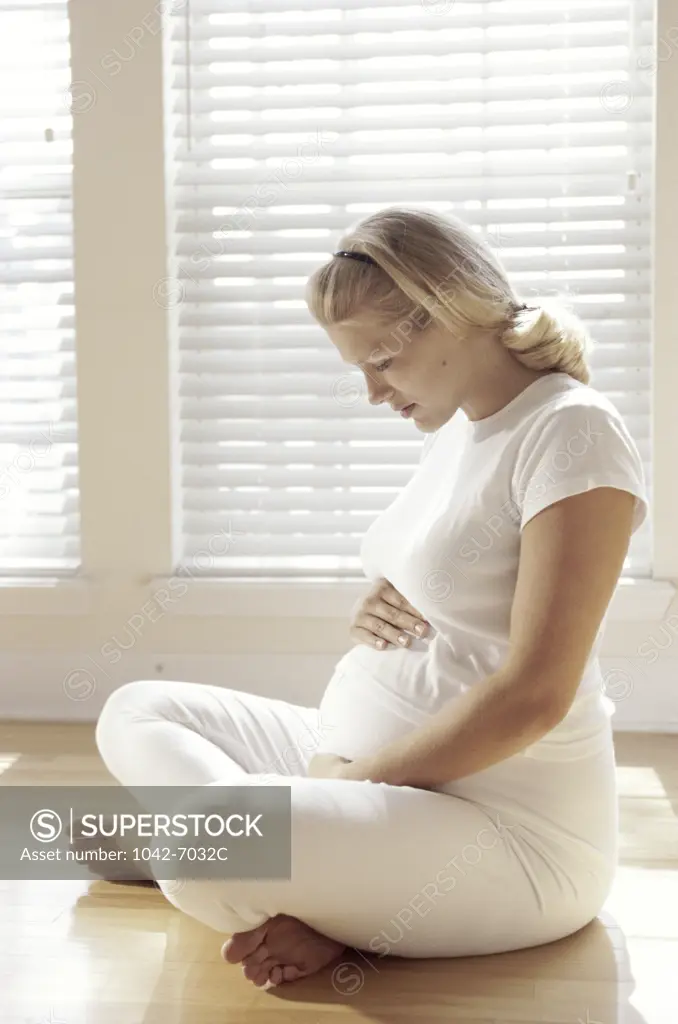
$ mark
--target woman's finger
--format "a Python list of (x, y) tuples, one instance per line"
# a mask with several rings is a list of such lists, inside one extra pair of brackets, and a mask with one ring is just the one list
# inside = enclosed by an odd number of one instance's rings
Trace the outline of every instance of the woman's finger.
[(415, 616), (404, 610), (396, 608), (384, 601), (379, 601), (376, 606), (373, 613), (382, 619), (388, 622), (395, 628), (401, 631), (405, 630), (417, 636), (424, 636), (428, 634), (429, 628), (428, 623), (422, 618)]
[(354, 625), (349, 631), (349, 636), (357, 643), (363, 643), (378, 649), (386, 649), (389, 645), (388, 640), (384, 637), (376, 635), (366, 628), (361, 626)]
[(372, 633), (379, 638), (382, 638), (400, 647), (404, 647), (409, 646), (411, 638), (404, 629), (399, 626), (394, 626), (388, 621), (376, 615), (366, 613), (360, 620), (360, 625)]
[(385, 602), (401, 611), (411, 615), (420, 621), (428, 623), (424, 615), (417, 609), (395, 588), (390, 584), (387, 589), (386, 587), (380, 596)]

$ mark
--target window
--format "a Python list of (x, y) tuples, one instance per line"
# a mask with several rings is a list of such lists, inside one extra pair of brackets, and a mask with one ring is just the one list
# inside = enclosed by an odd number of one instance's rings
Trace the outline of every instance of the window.
[(0, 576), (49, 576), (73, 574), (79, 565), (79, 526), (73, 299), (71, 188), (71, 131), (68, 17), (66, 0), (15, 3), (0, 0), (0, 50), (2, 119), (0, 193)]
[[(457, 214), (492, 243), (524, 300), (565, 294), (596, 339), (592, 383), (620, 409), (642, 453), (650, 488), (651, 224), (653, 157), (653, 77), (644, 73), (640, 53), (654, 41), (652, 0), (554, 0), (539, 2), (454, 2), (411, 3), (332, 0), (242, 3), (194, 0), (174, 17), (172, 59), (172, 198), (176, 221), (174, 287), (167, 299), (175, 318), (178, 459), (178, 564), (187, 564), (202, 549), (212, 553), (206, 574), (231, 577), (360, 578), (359, 544), (364, 531), (408, 479), (420, 458), (422, 439), (414, 426), (369, 403), (306, 310), (302, 290), (308, 274), (331, 253), (339, 233), (362, 216), (387, 204), (405, 202)], [(652, 575), (649, 523), (633, 539), (624, 574), (635, 578)]]

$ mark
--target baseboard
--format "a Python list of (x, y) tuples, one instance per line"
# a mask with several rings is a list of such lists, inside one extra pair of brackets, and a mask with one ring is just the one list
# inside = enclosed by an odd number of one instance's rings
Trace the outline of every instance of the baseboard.
[[(234, 688), (310, 706), (317, 706), (338, 659), (339, 654), (263, 654), (190, 655), (136, 654), (131, 652), (114, 666), (100, 664), (87, 655), (32, 655), (0, 654), (0, 670), (4, 684), (0, 691), (0, 718), (39, 721), (95, 721), (108, 695), (124, 683), (138, 679), (174, 679)], [(615, 705), (614, 730), (668, 733), (678, 733), (678, 657), (658, 656), (652, 665), (642, 658), (602, 658), (601, 665), (605, 681), (605, 692)]]

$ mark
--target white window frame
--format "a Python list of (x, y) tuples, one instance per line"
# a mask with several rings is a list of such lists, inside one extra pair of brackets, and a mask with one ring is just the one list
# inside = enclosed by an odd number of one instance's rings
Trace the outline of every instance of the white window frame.
[[(80, 580), (4, 580), (0, 586), (0, 613), (16, 615), (91, 615), (99, 609), (151, 601), (176, 577), (191, 575), (172, 566), (172, 534), (179, 511), (172, 506), (171, 467), (174, 460), (170, 376), (169, 316), (162, 299), (162, 283), (172, 275), (168, 260), (171, 213), (166, 212), (166, 143), (163, 119), (167, 36), (172, 9), (179, 9), (186, 0), (121, 0), (114, 4), (83, 4), (70, 2), (73, 83), (86, 83), (92, 103), (74, 113), (74, 212), (76, 322), (83, 568)], [(675, 240), (678, 235), (678, 144), (673, 109), (678, 91), (678, 61), (665, 59), (678, 45), (673, 0), (658, 0), (657, 52), (657, 169), (655, 186), (653, 407), (652, 418), (654, 495), (652, 511), (654, 579), (647, 581), (621, 580), (610, 608), (609, 619), (659, 621), (667, 614), (676, 593), (678, 554), (675, 526), (678, 521), (678, 435), (674, 402), (678, 391), (678, 351), (674, 340)], [(368, 583), (244, 582), (195, 578), (174, 611), (179, 616), (215, 616), (345, 618)], [(130, 153), (140, 173), (130, 174)]]

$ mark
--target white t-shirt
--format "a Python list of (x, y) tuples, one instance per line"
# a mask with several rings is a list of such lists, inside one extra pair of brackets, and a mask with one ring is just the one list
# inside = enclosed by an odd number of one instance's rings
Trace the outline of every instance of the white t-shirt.
[[(469, 421), (461, 410), (425, 440), (419, 464), (408, 484), (365, 533), (361, 549), (362, 568), (369, 581), (385, 576), (435, 628), (430, 642), (412, 639), (410, 648), (390, 647), (382, 651), (365, 644), (355, 645), (338, 663), (320, 704), (323, 738), (320, 749), (351, 758), (363, 756), (421, 724), (445, 704), (498, 669), (508, 653), (510, 617), (518, 570), (521, 528), (540, 511), (563, 498), (606, 485), (631, 492), (636, 497), (634, 533), (646, 517), (648, 508), (641, 458), (618, 411), (604, 395), (564, 373), (554, 372), (537, 379), (498, 412), (481, 420)], [(571, 710), (559, 726), (523, 753), (529, 756), (553, 758), (583, 756), (606, 723), (612, 707), (603, 694), (603, 682), (597, 656), (604, 624), (600, 628)]]

